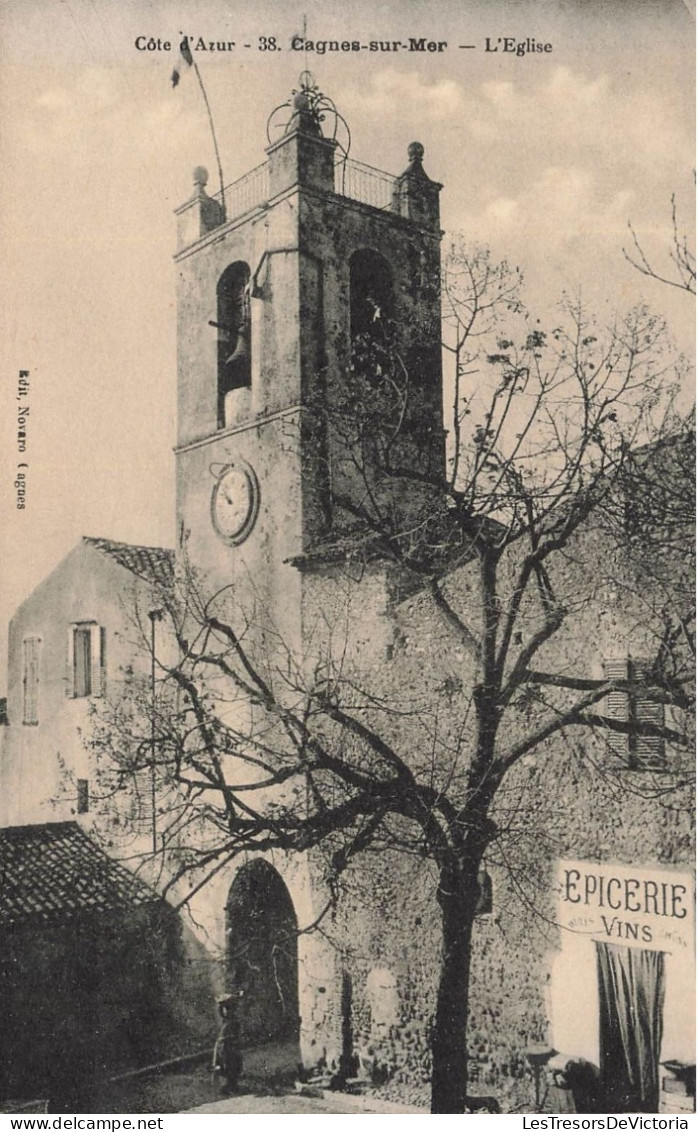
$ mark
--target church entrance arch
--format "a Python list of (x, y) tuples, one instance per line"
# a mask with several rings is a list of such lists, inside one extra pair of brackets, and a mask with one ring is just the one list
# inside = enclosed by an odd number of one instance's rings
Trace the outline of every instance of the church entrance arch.
[(258, 858), (241, 868), (232, 883), (226, 905), (227, 949), (227, 975), (230, 989), (241, 991), (239, 1015), (243, 1045), (277, 1040), (297, 1039), (299, 1027), (298, 977), (298, 923), (290, 894), (280, 874), (266, 861)]

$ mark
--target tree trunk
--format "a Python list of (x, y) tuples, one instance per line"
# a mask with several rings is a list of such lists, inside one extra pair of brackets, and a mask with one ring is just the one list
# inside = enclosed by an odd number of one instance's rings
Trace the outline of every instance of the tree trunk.
[(442, 960), (432, 1038), (432, 1087), (431, 1114), (461, 1114), (465, 1111), (467, 1094), (467, 1025), (472, 932), (478, 895), (478, 870), (480, 858), (462, 862), (456, 867), (442, 869), (438, 893), (442, 916)]

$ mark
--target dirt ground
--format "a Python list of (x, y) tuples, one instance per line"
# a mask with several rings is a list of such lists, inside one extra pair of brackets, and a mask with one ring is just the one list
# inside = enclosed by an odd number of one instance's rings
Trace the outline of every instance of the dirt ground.
[(295, 1094), (264, 1096), (251, 1094), (236, 1096), (217, 1103), (200, 1107), (192, 1111), (197, 1113), (272, 1114), (355, 1114), (361, 1113), (384, 1114), (426, 1114), (428, 1110), (385, 1102), (369, 1097), (356, 1097), (338, 1093), (326, 1094), (320, 1097), (311, 1097)]
[[(212, 1072), (207, 1058), (205, 1062), (176, 1071), (171, 1069), (144, 1078), (132, 1077), (103, 1085), (94, 1101), (95, 1107), (93, 1111), (107, 1114), (130, 1113), (163, 1113), (180, 1112), (221, 1101), (220, 1081)], [(239, 1085), (240, 1094), (282, 1095), (292, 1089), (297, 1073), (297, 1044), (289, 1043), (265, 1046), (245, 1052), (243, 1072)]]

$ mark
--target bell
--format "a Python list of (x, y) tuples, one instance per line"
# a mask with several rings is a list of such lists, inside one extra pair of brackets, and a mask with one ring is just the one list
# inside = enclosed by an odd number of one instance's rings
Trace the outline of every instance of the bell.
[(249, 346), (246, 335), (239, 333), (236, 344), (232, 354), (226, 360), (225, 365), (237, 365), (249, 362), (250, 356)]

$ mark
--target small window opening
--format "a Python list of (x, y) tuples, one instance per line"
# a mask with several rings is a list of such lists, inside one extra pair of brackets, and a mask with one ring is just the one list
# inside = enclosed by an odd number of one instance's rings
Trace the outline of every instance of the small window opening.
[(477, 899), (475, 915), (478, 916), (491, 915), (493, 911), (493, 904), (492, 881), (490, 876), (485, 869), (481, 869), (478, 874), (478, 884), (479, 894)]
[(77, 814), (83, 814), (89, 812), (89, 781), (86, 779), (77, 779)]

